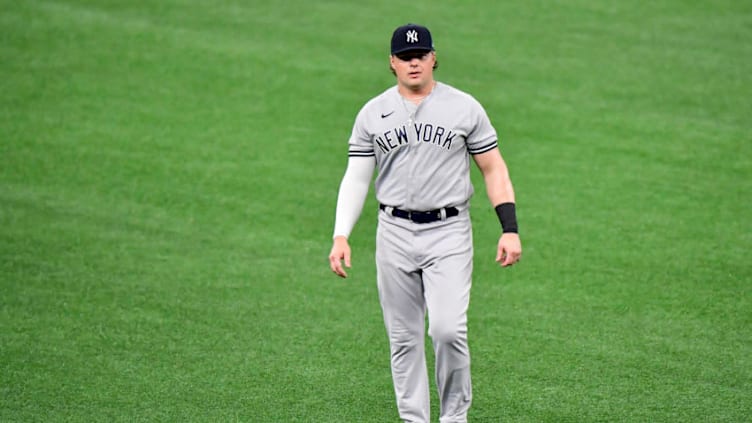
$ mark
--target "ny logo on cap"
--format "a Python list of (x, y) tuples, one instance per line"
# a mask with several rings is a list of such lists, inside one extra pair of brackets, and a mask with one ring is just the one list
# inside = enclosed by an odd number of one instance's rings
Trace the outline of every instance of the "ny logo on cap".
[(406, 41), (410, 43), (413, 43), (418, 42), (418, 32), (415, 30), (411, 30), (407, 32), (406, 33)]

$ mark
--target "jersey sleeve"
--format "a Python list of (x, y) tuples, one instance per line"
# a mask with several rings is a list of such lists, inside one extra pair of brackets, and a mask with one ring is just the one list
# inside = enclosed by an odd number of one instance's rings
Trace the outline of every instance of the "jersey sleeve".
[(497, 142), (498, 138), (495, 128), (493, 127), (487, 114), (483, 107), (475, 99), (471, 99), (470, 120), (472, 124), (471, 130), (468, 134), (466, 141), (468, 152), (472, 155), (480, 154), (491, 150), (497, 147)]
[(357, 114), (349, 141), (348, 157), (371, 157), (375, 156), (374, 147), (373, 142), (367, 129), (366, 113), (364, 113), (365, 107)]

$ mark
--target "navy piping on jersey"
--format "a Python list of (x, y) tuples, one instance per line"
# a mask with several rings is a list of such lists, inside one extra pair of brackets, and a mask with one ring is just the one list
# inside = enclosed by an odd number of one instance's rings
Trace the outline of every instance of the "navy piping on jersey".
[(374, 150), (371, 150), (367, 151), (349, 151), (348, 156), (351, 157), (370, 157), (375, 156), (375, 154)]
[(469, 150), (468, 151), (470, 154), (475, 155), (483, 153), (491, 150), (497, 147), (497, 142), (495, 139), (494, 141), (484, 146), (475, 149)]

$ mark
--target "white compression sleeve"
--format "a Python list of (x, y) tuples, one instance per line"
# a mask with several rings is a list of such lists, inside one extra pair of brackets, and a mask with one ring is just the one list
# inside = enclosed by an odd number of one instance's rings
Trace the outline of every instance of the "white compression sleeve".
[(333, 237), (342, 236), (349, 237), (352, 230), (362, 211), (369, 188), (375, 167), (375, 157), (350, 157), (348, 161), (348, 165), (342, 180), (339, 191), (336, 210), (336, 214), (334, 232)]

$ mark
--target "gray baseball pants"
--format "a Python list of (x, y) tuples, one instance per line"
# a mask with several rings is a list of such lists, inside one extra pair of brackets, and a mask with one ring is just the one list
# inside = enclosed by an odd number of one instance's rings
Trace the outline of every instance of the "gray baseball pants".
[(429, 386), (425, 353), (425, 322), (426, 310), (428, 315), (428, 333), (432, 341), (436, 364), (435, 375), (440, 403), (440, 423), (466, 423), (472, 395), (470, 371), (470, 359), (467, 335), (467, 312), (470, 298), (473, 250), (471, 223), (468, 211), (464, 210), (457, 216), (433, 223), (417, 223), (380, 212), (376, 240), (376, 258), (378, 291), (391, 352), (391, 368), (399, 415), (405, 423), (430, 423)]

